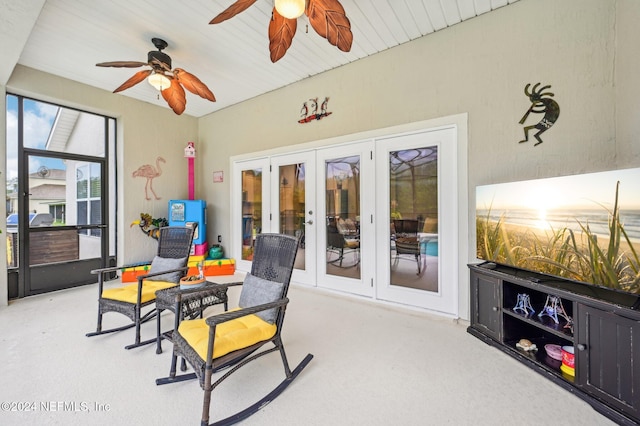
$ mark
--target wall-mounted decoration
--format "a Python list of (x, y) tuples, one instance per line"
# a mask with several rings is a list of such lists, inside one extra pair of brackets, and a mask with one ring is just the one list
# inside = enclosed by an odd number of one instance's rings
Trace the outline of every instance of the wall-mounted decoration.
[(194, 142), (188, 142), (188, 143), (184, 150), (184, 156), (188, 161), (188, 200), (195, 200), (195, 157), (196, 151)]
[(135, 221), (131, 223), (130, 228), (134, 225), (138, 225), (141, 231), (146, 235), (157, 240), (159, 237), (159, 230), (161, 227), (168, 226), (169, 224), (166, 218), (154, 218), (149, 214), (145, 213), (141, 213), (140, 220)]
[(213, 174), (213, 182), (216, 183), (222, 183), (224, 180), (223, 175), (224, 177), (224, 172), (222, 171), (214, 171)]
[(528, 134), (530, 130), (535, 129), (539, 131), (533, 135), (539, 141), (533, 145), (536, 146), (543, 142), (540, 135), (552, 127), (559, 117), (560, 109), (558, 103), (549, 97), (555, 96), (553, 92), (543, 92), (552, 86), (547, 85), (537, 89), (541, 83), (535, 84), (529, 93), (530, 84), (525, 85), (524, 94), (531, 100), (531, 106), (518, 123), (523, 124), (531, 113), (538, 114), (544, 113), (543, 118), (536, 124), (524, 127), (524, 132), (525, 138), (518, 143), (528, 142)]
[(184, 150), (184, 157), (187, 158), (195, 158), (196, 151), (195, 148), (195, 143), (193, 142), (188, 142), (187, 145)]
[(333, 113), (327, 111), (328, 105), (329, 97), (325, 97), (325, 98), (320, 107), (320, 112), (318, 112), (318, 98), (312, 98), (308, 100), (310, 101), (304, 103), (301, 109), (300, 114), (302, 118), (297, 122), (304, 124), (314, 120), (319, 120)]
[(141, 165), (137, 170), (132, 173), (132, 177), (141, 177), (146, 178), (145, 187), (145, 196), (146, 200), (152, 200), (149, 196), (148, 191), (150, 190), (154, 196), (156, 200), (160, 200), (161, 198), (157, 196), (152, 186), (153, 179), (161, 175), (162, 171), (160, 167), (160, 162), (166, 163), (165, 159), (159, 156), (156, 159), (156, 166), (149, 164)]

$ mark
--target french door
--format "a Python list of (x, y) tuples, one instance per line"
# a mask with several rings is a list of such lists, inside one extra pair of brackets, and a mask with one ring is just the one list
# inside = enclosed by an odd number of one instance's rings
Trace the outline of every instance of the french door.
[(234, 162), (233, 203), (234, 254), (240, 270), (249, 271), (255, 234), (262, 232), (279, 232), (300, 237), (301, 243), (292, 282), (453, 314), (457, 314), (457, 222), (457, 129), (453, 126), (355, 142), (283, 155)]
[(317, 227), (317, 286), (372, 297), (374, 288), (375, 255), (374, 202), (374, 178), (373, 143), (369, 141), (318, 150), (316, 154), (317, 174), (317, 201), (322, 220)]
[(377, 139), (376, 144), (376, 214), (378, 218), (376, 230), (377, 242), (377, 274), (376, 298), (409, 305), (425, 307), (446, 313), (455, 313), (457, 304), (457, 214), (456, 131), (454, 127)]
[(270, 158), (271, 182), (271, 188), (270, 193), (275, 195), (271, 197), (271, 231), (296, 236), (299, 240), (299, 246), (292, 278), (294, 282), (310, 285), (314, 285), (316, 272), (316, 228), (319, 224), (321, 216), (317, 214), (315, 206), (316, 195), (315, 186), (316, 179), (315, 164), (315, 151), (308, 151), (292, 154), (274, 156)]
[(315, 261), (316, 246), (315, 175), (315, 156), (313, 151), (262, 158), (234, 163), (233, 178), (233, 193), (242, 195), (234, 198), (232, 206), (233, 254), (239, 270), (250, 271), (256, 234), (275, 232), (291, 235), (300, 239), (292, 281), (312, 286), (315, 281), (316, 266)]

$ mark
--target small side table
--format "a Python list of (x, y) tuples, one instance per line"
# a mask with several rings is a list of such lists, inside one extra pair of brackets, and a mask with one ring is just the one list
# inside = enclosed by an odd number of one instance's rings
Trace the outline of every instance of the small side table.
[(171, 341), (172, 330), (162, 333), (160, 326), (160, 313), (166, 309), (172, 311), (175, 315), (176, 303), (181, 302), (182, 310), (180, 320), (187, 318), (193, 319), (198, 317), (202, 318), (203, 312), (206, 308), (219, 304), (224, 304), (224, 310), (227, 311), (228, 307), (227, 286), (221, 286), (215, 283), (207, 281), (205, 285), (193, 290), (181, 290), (179, 286), (172, 287), (167, 289), (160, 290), (156, 292), (157, 326), (157, 354), (162, 353), (161, 341), (164, 339)]

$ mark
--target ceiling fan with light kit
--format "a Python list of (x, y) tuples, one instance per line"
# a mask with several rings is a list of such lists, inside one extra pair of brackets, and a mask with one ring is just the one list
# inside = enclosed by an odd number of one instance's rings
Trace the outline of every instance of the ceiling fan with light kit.
[(161, 51), (168, 46), (167, 42), (159, 38), (152, 38), (152, 42), (158, 50), (148, 52), (148, 62), (130, 61), (116, 61), (99, 63), (95, 66), (104, 67), (135, 68), (148, 65), (151, 69), (139, 71), (117, 88), (114, 93), (123, 91), (147, 79), (150, 84), (157, 89), (174, 112), (179, 115), (183, 113), (186, 107), (186, 98), (185, 89), (211, 102), (215, 102), (215, 96), (205, 84), (195, 76), (180, 68), (171, 69), (172, 64), (170, 56)]
[[(297, 29), (297, 18), (304, 13), (308, 18), (311, 25), (318, 34), (342, 51), (349, 52), (351, 48), (353, 37), (350, 24), (343, 7), (338, 0), (274, 0), (274, 6), (268, 30), (270, 55), (271, 61), (274, 63), (283, 57), (290, 46)], [(258, 0), (238, 0), (210, 21), (210, 24), (217, 24), (225, 21), (242, 12), (255, 3)]]

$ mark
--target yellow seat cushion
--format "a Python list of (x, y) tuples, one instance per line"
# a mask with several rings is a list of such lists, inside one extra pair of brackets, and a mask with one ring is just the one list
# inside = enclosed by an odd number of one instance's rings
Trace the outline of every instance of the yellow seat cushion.
[[(256, 315), (252, 314), (217, 325), (216, 330), (214, 344), (213, 359), (217, 358), (236, 350), (244, 348), (261, 341), (267, 340), (275, 335), (277, 328), (275, 324), (270, 324)], [(206, 323), (206, 319), (198, 319), (194, 320), (188, 320), (181, 323), (178, 330), (180, 334), (196, 351), (203, 360), (206, 360), (208, 341), (209, 327)]]
[[(137, 302), (138, 283), (134, 283), (125, 286), (103, 290), (102, 297), (103, 298), (136, 304)], [(144, 280), (142, 288), (141, 303), (145, 303), (154, 300), (156, 291), (176, 286), (174, 282)]]

